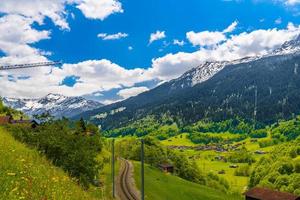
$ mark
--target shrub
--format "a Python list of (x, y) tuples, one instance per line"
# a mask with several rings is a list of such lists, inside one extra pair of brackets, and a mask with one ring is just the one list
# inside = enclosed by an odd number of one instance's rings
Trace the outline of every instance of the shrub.
[(234, 173), (235, 176), (243, 176), (247, 177), (250, 176), (250, 166), (248, 165), (243, 165), (245, 166), (240, 166), (238, 169), (237, 167)]

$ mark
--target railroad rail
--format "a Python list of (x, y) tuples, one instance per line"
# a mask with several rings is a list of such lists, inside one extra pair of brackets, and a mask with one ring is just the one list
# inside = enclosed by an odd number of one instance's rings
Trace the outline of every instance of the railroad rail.
[(139, 199), (133, 191), (132, 186), (132, 185), (130, 181), (130, 165), (129, 161), (125, 160), (123, 162), (123, 167), (120, 178), (120, 192), (119, 197), (120, 195), (121, 200), (139, 200), (140, 198)]

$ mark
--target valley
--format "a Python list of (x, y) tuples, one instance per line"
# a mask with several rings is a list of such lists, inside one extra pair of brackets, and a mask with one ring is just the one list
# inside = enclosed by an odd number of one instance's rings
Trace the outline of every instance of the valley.
[(132, 97), (107, 105), (80, 97), (70, 97), (51, 93), (41, 98), (30, 99), (14, 98), (2, 98), (0, 102), (0, 161), (7, 164), (0, 164), (1, 195), (7, 199), (14, 199), (18, 197), (22, 199), (98, 199), (111, 200), (115, 191), (117, 199), (140, 199), (140, 194), (134, 187), (141, 190), (141, 157), (145, 163), (145, 199), (149, 200), (172, 199), (177, 200), (192, 199), (241, 200), (252, 188), (261, 188), (279, 192), (295, 197), (300, 196), (300, 78), (298, 71), (300, 60), (300, 36), (293, 40), (285, 43), (279, 48), (267, 54), (228, 61), (207, 61), (188, 71), (179, 77), (163, 83), (152, 89)]

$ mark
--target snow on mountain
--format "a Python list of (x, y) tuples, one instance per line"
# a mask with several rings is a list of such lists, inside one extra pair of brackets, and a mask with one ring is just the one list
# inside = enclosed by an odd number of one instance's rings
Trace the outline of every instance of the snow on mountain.
[(179, 88), (192, 87), (197, 84), (201, 83), (208, 80), (220, 71), (225, 67), (229, 65), (233, 65), (237, 64), (246, 63), (257, 60), (262, 58), (267, 57), (282, 55), (291, 55), (295, 54), (300, 53), (300, 34), (296, 39), (289, 41), (285, 42), (280, 48), (276, 49), (273, 51), (264, 55), (255, 56), (251, 57), (247, 57), (231, 61), (224, 61), (206, 62), (188, 71), (178, 78), (170, 81), (172, 84), (171, 90), (174, 90)]
[(27, 99), (7, 98), (3, 98), (4, 104), (18, 110), (22, 111), (31, 116), (33, 115), (40, 114), (48, 112), (53, 116), (58, 118), (63, 116), (67, 117), (71, 117), (79, 114), (83, 112), (95, 109), (104, 105), (101, 103), (83, 98), (84, 97), (69, 97), (57, 94), (49, 94), (43, 98), (35, 99)]

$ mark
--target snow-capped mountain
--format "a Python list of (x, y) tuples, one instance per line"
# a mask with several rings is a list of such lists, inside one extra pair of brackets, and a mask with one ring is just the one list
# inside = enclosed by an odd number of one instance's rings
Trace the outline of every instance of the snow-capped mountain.
[(91, 110), (103, 106), (101, 103), (83, 98), (84, 97), (69, 97), (57, 94), (49, 94), (43, 98), (35, 99), (27, 99), (7, 98), (3, 98), (4, 104), (18, 110), (22, 111), (30, 116), (47, 112), (53, 116), (58, 118), (63, 116), (67, 117), (71, 117), (79, 114), (83, 112)]
[(298, 37), (293, 40), (285, 42), (280, 48), (278, 48), (271, 52), (264, 55), (260, 55), (251, 57), (247, 57), (231, 61), (224, 61), (206, 62), (184, 73), (183, 75), (176, 79), (170, 81), (172, 84), (171, 90), (182, 88), (188, 87), (192, 87), (197, 84), (201, 83), (208, 80), (224, 68), (225, 66), (238, 64), (251, 62), (265, 57), (294, 54), (300, 53), (300, 34)]
[[(252, 57), (247, 57), (233, 61), (213, 62), (206, 62), (188, 71), (178, 78), (164, 83), (153, 89), (128, 99), (93, 110), (81, 114), (84, 118), (102, 126), (104, 129), (108, 129), (125, 125), (137, 119), (140, 119), (148, 115), (153, 115), (158, 117), (166, 114), (184, 123), (192, 123), (204, 117), (218, 120), (225, 116), (228, 117), (232, 114), (251, 119), (253, 116), (253, 106), (254, 92), (253, 88), (259, 88), (258, 96), (260, 108), (263, 108), (258, 115), (261, 122), (276, 120), (276, 116), (291, 116), (291, 113), (300, 113), (300, 108), (298, 103), (300, 98), (300, 76), (298, 76), (298, 67), (300, 63), (300, 36), (294, 40), (285, 43), (279, 48), (264, 55)], [(283, 114), (282, 103), (289, 104)], [(115, 110), (123, 108), (121, 112), (110, 114)], [(294, 100), (287, 102), (286, 98)]]

